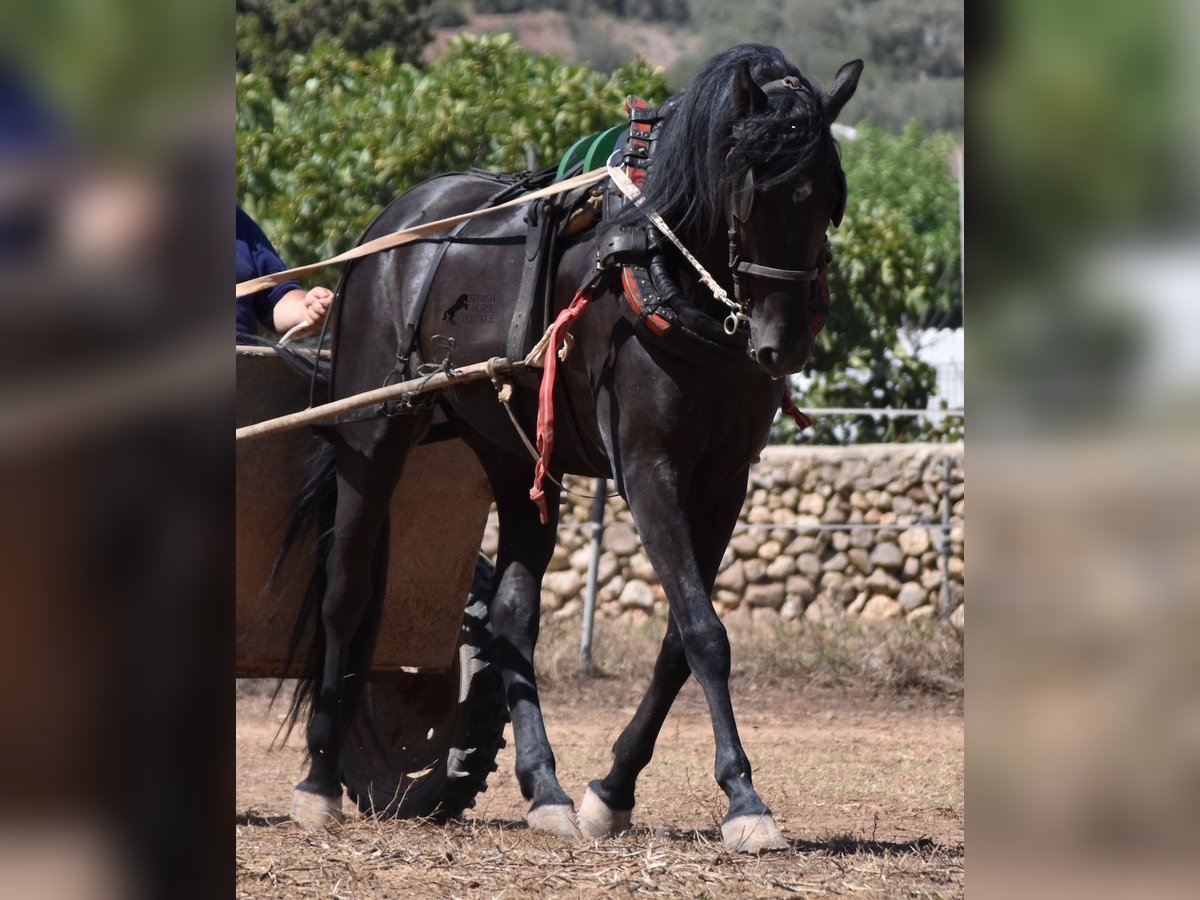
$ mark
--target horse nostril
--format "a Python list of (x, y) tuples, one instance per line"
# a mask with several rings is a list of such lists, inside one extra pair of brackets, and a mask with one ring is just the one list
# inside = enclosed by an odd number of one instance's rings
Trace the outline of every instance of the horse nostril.
[(758, 349), (757, 354), (757, 360), (763, 367), (769, 370), (774, 369), (777, 357), (777, 353), (772, 347), (763, 347)]

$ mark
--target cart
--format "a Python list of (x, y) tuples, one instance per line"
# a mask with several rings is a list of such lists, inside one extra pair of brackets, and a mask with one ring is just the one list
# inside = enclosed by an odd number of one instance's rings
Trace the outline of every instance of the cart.
[[(479, 550), (492, 498), (487, 479), (473, 452), (458, 438), (414, 449), (392, 501), (389, 534), (391, 564), (371, 670), (343, 749), (343, 781), (349, 795), (365, 814), (450, 818), (473, 806), (504, 743), (507, 707), (498, 668), (492, 665), (488, 613), (493, 590), (493, 565)], [(315, 561), (316, 532), (304, 536), (272, 580), (271, 575), (292, 510), (306, 477), (305, 466), (320, 439), (305, 428), (237, 444), (236, 673), (239, 677), (282, 677), (293, 628)], [(237, 352), (237, 425), (242, 426), (303, 409), (309, 400), (309, 382), (285, 365), (270, 348), (238, 347)], [(295, 660), (293, 671), (302, 670), (304, 660)]]

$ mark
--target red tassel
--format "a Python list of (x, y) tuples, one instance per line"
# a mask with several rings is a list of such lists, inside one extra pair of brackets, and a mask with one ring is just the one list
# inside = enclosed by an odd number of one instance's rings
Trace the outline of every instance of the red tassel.
[(544, 360), (542, 377), (540, 385), (536, 440), (539, 457), (536, 463), (534, 481), (530, 493), (530, 498), (538, 508), (541, 524), (548, 524), (548, 515), (543, 486), (553, 449), (554, 433), (553, 389), (558, 361), (558, 349), (574, 321), (583, 311), (592, 298), (591, 287), (580, 288), (571, 302), (556, 318), (551, 328), (551, 333)]
[(811, 418), (794, 405), (786, 379), (783, 384), (781, 403), (781, 408), (784, 414), (791, 416), (799, 428), (803, 429), (811, 427), (813, 423)]

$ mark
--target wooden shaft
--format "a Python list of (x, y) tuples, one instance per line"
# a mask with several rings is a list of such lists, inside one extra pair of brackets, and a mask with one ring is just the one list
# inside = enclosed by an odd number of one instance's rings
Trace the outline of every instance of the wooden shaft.
[(299, 428), (339, 414), (364, 408), (408, 394), (421, 394), (510, 372), (513, 364), (507, 359), (494, 358), (488, 361), (469, 365), (448, 373), (442, 372), (383, 387), (236, 429), (235, 436), (237, 441), (248, 440)]

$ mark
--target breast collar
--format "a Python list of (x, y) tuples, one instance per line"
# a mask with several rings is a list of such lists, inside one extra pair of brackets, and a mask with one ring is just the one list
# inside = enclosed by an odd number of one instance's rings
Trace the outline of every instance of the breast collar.
[[(668, 271), (665, 254), (666, 241), (654, 226), (644, 221), (632, 221), (608, 232), (597, 248), (597, 268), (603, 269), (615, 268), (619, 273), (621, 290), (618, 295), (622, 311), (640, 336), (684, 358), (710, 360), (715, 355), (754, 363), (749, 354), (749, 329), (740, 329), (733, 334), (726, 334), (720, 321), (688, 301)], [(621, 152), (622, 167), (633, 183), (640, 189), (644, 184), (663, 122), (669, 118), (673, 108), (670, 101), (662, 107), (652, 108), (641, 98), (626, 97), (625, 106), (630, 122), (628, 136)], [(605, 218), (610, 221), (624, 210), (627, 202), (623, 194), (611, 186), (605, 196)]]
[[(610, 231), (597, 248), (597, 268), (619, 270), (622, 291), (618, 294), (622, 310), (639, 335), (684, 358), (710, 360), (714, 355), (753, 363), (748, 326), (728, 334), (720, 321), (688, 301), (667, 270), (664, 239), (654, 226), (646, 222), (633, 222)], [(744, 207), (730, 212), (730, 269), (733, 274), (735, 297), (746, 313), (752, 301), (747, 283), (751, 277), (790, 282), (817, 282), (810, 300), (810, 327), (813, 335), (820, 331), (828, 316), (829, 298), (824, 269), (831, 258), (827, 244), (817, 267), (804, 270), (786, 270), (757, 264), (742, 258), (740, 227), (741, 218), (748, 214), (753, 185), (749, 173), (740, 196), (746, 199)], [(625, 106), (630, 122), (626, 144), (621, 153), (622, 167), (638, 189), (643, 186), (663, 124), (674, 110), (671, 102), (653, 109), (644, 100), (627, 96)], [(625, 196), (610, 186), (605, 197), (605, 218), (610, 220), (625, 208)]]

